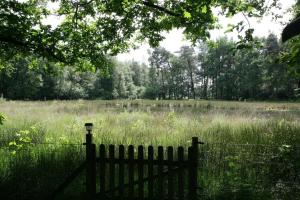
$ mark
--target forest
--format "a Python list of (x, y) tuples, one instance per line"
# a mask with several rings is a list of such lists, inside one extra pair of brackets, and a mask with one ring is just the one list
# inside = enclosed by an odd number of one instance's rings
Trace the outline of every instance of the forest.
[(0, 89), (2, 98), (14, 100), (42, 100), (65, 99), (213, 99), (236, 100), (288, 100), (297, 99), (298, 94), (296, 89), (300, 84), (299, 79), (286, 63), (282, 62), (282, 57), (289, 45), (282, 45), (276, 35), (271, 34), (265, 38), (255, 38), (255, 44), (250, 47), (238, 49), (234, 40), (224, 37), (214, 41), (200, 42), (194, 46), (182, 46), (179, 52), (172, 53), (161, 47), (154, 48), (149, 51), (149, 61), (141, 64), (133, 60), (129, 62), (122, 62), (113, 57), (109, 57), (109, 67), (98, 69), (85, 64), (86, 70), (78, 70), (79, 67), (59, 65), (40, 57), (15, 55), (0, 72)]

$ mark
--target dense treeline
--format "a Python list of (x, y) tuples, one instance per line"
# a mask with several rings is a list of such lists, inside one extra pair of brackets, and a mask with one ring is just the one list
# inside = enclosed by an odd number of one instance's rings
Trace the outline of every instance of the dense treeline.
[(99, 98), (104, 99), (128, 98), (133, 99), (139, 98), (162, 99), (197, 99), (195, 98), (236, 100), (247, 99), (290, 99), (296, 97), (295, 88), (299, 87), (297, 78), (290, 75), (287, 65), (280, 62), (280, 57), (287, 47), (282, 47), (273, 33), (266, 38), (255, 38), (255, 45), (243, 48), (237, 50), (235, 42), (226, 38), (221, 38), (216, 41), (205, 42), (200, 43), (194, 47), (184, 46), (174, 54), (160, 47), (153, 49), (150, 53), (149, 66), (135, 62), (121, 62), (111, 59), (111, 66), (105, 69), (97, 70), (76, 71), (76, 67), (61, 66), (40, 58), (15, 56), (4, 67), (0, 67), (0, 93), (4, 98), (11, 99), (76, 99), (80, 98), (91, 99)]

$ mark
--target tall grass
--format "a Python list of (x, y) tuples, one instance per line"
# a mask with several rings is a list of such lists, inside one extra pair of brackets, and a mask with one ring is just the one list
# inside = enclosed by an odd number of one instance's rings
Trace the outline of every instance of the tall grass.
[[(300, 129), (300, 103), (236, 102), (214, 101), (150, 101), (146, 100), (126, 101), (70, 101), (22, 102), (12, 101), (0, 101), (0, 112), (4, 113), (7, 118), (4, 125), (0, 127), (0, 194), (8, 199), (39, 199), (53, 190), (58, 183), (84, 159), (84, 149), (82, 145), (85, 131), (83, 126), (85, 122), (94, 122), (94, 143), (137, 145), (189, 146), (193, 136), (197, 136), (206, 144), (201, 146), (201, 166), (199, 170), (199, 178), (202, 188), (199, 192), (204, 199), (286, 199), (300, 191), (299, 185)], [(67, 196), (72, 199), (79, 198), (83, 180), (79, 178), (71, 187)]]

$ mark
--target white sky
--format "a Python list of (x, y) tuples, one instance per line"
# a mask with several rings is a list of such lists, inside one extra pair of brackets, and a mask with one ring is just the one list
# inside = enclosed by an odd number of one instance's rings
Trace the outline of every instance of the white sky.
[[(270, 33), (275, 33), (280, 39), (280, 34), (284, 28), (283, 24), (289, 22), (292, 16), (287, 14), (283, 18), (276, 21), (272, 20), (272, 16), (264, 16), (262, 20), (259, 21), (254, 19), (249, 19), (251, 28), (254, 28), (254, 36), (262, 37), (266, 36)], [(165, 38), (159, 45), (165, 48), (169, 51), (173, 53), (179, 50), (181, 46), (191, 44), (189, 41), (185, 40), (183, 34), (182, 35), (183, 30), (177, 30), (173, 30), (168, 33), (164, 33)], [(135, 60), (135, 61), (148, 63), (149, 54), (148, 54), (147, 50), (151, 48), (148, 44), (144, 43), (139, 48), (135, 50), (131, 50), (127, 53), (120, 54), (117, 56), (118, 60), (123, 61), (128, 61)], [(222, 17), (219, 20), (220, 25), (224, 28), (217, 30), (210, 31), (211, 37), (214, 40), (225, 35), (229, 38), (237, 39), (237, 32), (228, 33), (224, 33), (227, 28), (227, 24), (235, 24), (242, 20), (246, 20), (242, 14), (229, 19)], [(291, 6), (295, 4), (295, 0), (278, 0), (282, 4), (282, 8), (279, 13), (285, 13)]]

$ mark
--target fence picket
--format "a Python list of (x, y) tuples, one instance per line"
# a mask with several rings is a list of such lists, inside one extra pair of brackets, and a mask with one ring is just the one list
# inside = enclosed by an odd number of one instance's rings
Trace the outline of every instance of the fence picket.
[(109, 177), (110, 175), (109, 180), (109, 188), (110, 192), (109, 193), (111, 198), (114, 198), (115, 197), (115, 193), (114, 189), (115, 185), (115, 165), (114, 161), (115, 157), (115, 149), (114, 145), (110, 145), (109, 148)]
[(125, 150), (124, 145), (120, 145), (119, 148), (119, 161), (120, 159), (119, 166), (119, 180), (118, 185), (119, 183), (119, 195), (121, 199), (124, 197), (124, 162)]
[(96, 193), (96, 146), (97, 145), (93, 144), (91, 146), (91, 165), (92, 163), (91, 170), (91, 175), (92, 177), (91, 176), (92, 191), (92, 195), (93, 197)]
[(174, 177), (173, 173), (174, 175), (173, 168), (174, 168), (173, 163), (173, 147), (171, 146), (170, 145), (167, 149), (168, 168), (168, 199), (171, 200), (174, 198), (174, 183), (173, 179)]
[(128, 148), (128, 161), (129, 159), (128, 168), (128, 178), (129, 188), (128, 195), (129, 199), (133, 199), (135, 195), (134, 194), (134, 149), (133, 145), (130, 145)]
[(99, 148), (99, 162), (101, 163), (99, 163), (100, 185), (100, 193), (103, 194), (105, 193), (105, 189), (106, 179), (105, 175), (106, 173), (105, 174), (106, 168), (106, 163), (105, 159), (106, 161), (105, 145), (103, 144), (101, 144)]
[(85, 142), (86, 148), (86, 159), (87, 163), (86, 174), (87, 174), (86, 179), (86, 188), (87, 194), (86, 198), (91, 200), (96, 193), (96, 154), (95, 149), (96, 151), (95, 144), (92, 143), (92, 136), (91, 134), (87, 134), (86, 137), (86, 144)]
[(197, 173), (195, 173), (195, 170), (197, 170), (197, 168), (195, 168), (195, 158), (196, 160), (195, 153), (195, 149), (193, 147), (189, 147), (188, 150), (188, 156), (189, 164), (188, 168), (189, 184), (189, 189), (188, 196), (190, 200), (196, 200), (197, 198), (197, 176), (196, 178)]
[(157, 183), (158, 189), (157, 188), (158, 194), (158, 198), (160, 199), (164, 199), (164, 193), (163, 174), (162, 175), (164, 168), (163, 162), (164, 160), (164, 153), (163, 148), (164, 147), (160, 146), (158, 148), (158, 185)]
[(148, 162), (149, 160), (148, 167), (148, 179), (149, 177), (148, 184), (148, 197), (150, 200), (153, 199), (153, 187), (154, 183), (153, 174), (154, 173), (153, 170), (153, 165), (154, 151), (153, 146), (149, 146), (148, 149)]
[(188, 170), (188, 198), (191, 200), (192, 200), (192, 192), (193, 188), (192, 175), (193, 175), (192, 172), (192, 167), (191, 163), (192, 157), (192, 147), (189, 147), (188, 150), (188, 159), (189, 163)]
[(182, 147), (178, 147), (178, 162), (179, 160), (178, 165), (178, 199), (180, 200), (184, 199), (184, 171), (183, 167), (184, 155), (184, 148)]
[[(133, 145), (128, 145), (128, 155), (126, 159), (124, 144), (119, 146), (119, 154), (117, 158), (115, 156), (115, 146), (110, 144), (107, 154), (105, 144), (99, 145), (99, 158), (96, 158), (96, 146), (92, 142), (92, 136), (89, 132), (86, 136), (86, 161), (52, 193), (51, 198), (56, 196), (63, 191), (80, 172), (86, 169), (86, 188), (87, 194), (86, 199), (132, 199), (141, 200), (147, 198), (148, 200), (159, 199), (164, 200), (166, 195), (168, 200), (174, 200), (176, 194), (179, 200), (184, 200), (186, 196), (185, 193), (185, 170), (187, 170), (188, 178), (188, 189), (187, 196), (189, 200), (197, 200), (197, 188), (198, 144), (200, 144), (197, 137), (192, 138), (192, 146), (188, 148), (188, 160), (184, 160), (184, 147), (178, 147), (177, 154), (178, 159), (174, 161), (174, 149), (171, 145), (167, 149), (167, 156), (164, 160), (164, 148), (161, 146), (158, 147), (157, 158), (154, 158), (154, 150), (153, 146), (148, 146), (148, 155), (146, 159), (144, 156), (144, 146), (138, 146), (138, 155), (136, 160), (135, 158)], [(99, 164), (100, 192), (96, 194), (96, 169), (97, 161)], [(128, 179), (128, 183), (125, 183), (125, 165), (127, 165)], [(175, 191), (175, 173), (177, 173), (177, 186)], [(118, 178), (115, 177), (116, 165), (118, 170)], [(137, 167), (137, 180), (135, 180), (135, 170)], [(145, 194), (145, 185), (146, 181), (148, 186)], [(137, 196), (135, 193), (135, 185), (137, 185)], [(147, 177), (144, 177), (144, 171), (147, 171)], [(154, 191), (154, 179), (156, 184)], [(114, 184), (117, 180), (118, 185)], [(168, 192), (165, 194), (166, 188)], [(108, 167), (108, 174), (106, 172)], [(128, 190), (124, 191), (126, 187)]]
[(143, 150), (143, 146), (141, 145), (139, 146), (138, 147), (138, 199), (143, 199), (144, 197), (144, 185), (143, 176), (144, 174), (143, 167), (144, 169), (143, 164), (143, 159), (144, 161), (143, 153), (144, 155)]
[(193, 177), (191, 181), (192, 181), (193, 186), (192, 195), (192, 199), (195, 200), (198, 198), (197, 190), (198, 180), (197, 182), (198, 176), (198, 164), (199, 148), (199, 144), (203, 144), (203, 143), (198, 141), (198, 137), (193, 137), (192, 140), (192, 160), (190, 161), (192, 166), (192, 171), (191, 169), (192, 177)]

